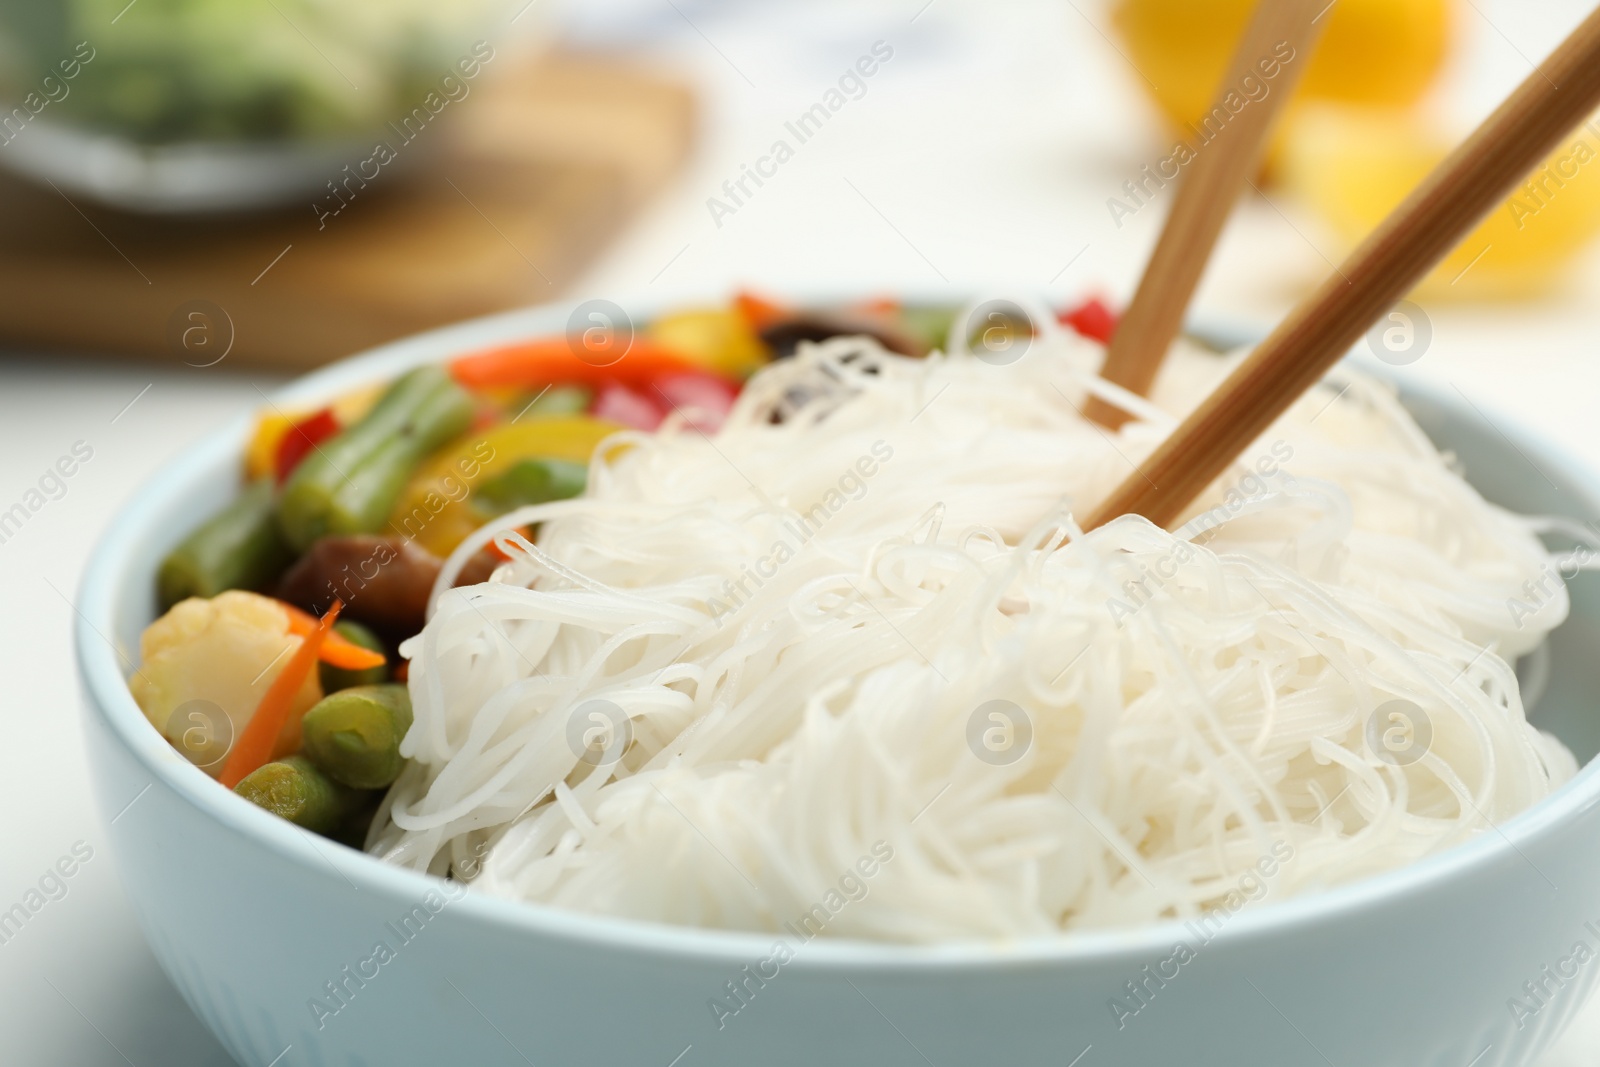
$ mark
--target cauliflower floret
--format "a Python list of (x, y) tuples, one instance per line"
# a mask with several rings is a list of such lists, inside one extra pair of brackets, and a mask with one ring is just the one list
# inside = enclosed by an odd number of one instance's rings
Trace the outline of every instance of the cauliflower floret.
[[(191, 598), (179, 603), (144, 630), (141, 639), (141, 665), (129, 682), (132, 695), (152, 724), (179, 749), (196, 758), (213, 777), (220, 772), (222, 748), (239, 738), (264, 694), (304, 639), (289, 632), (290, 618), (283, 605), (270, 598), (243, 591), (227, 591), (211, 599)], [(274, 750), (274, 757), (298, 750), (301, 715), (323, 696), (317, 671), (312, 670), (297, 693), (289, 718)], [(215, 705), (229, 721), (227, 727), (206, 711), (173, 719), (175, 710), (197, 699)], [(188, 731), (198, 725), (207, 735), (197, 747)]]

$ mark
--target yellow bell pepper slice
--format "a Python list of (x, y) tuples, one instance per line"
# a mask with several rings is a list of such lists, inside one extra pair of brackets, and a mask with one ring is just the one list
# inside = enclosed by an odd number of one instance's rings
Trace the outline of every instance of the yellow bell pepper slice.
[(391, 532), (407, 537), (437, 555), (446, 556), (483, 522), (469, 504), (473, 487), (502, 473), (526, 458), (551, 458), (586, 464), (602, 440), (625, 427), (606, 421), (581, 416), (532, 419), (501, 425), (463, 437), (425, 462), (404, 490), (390, 519)]
[[(286, 432), (314, 409), (296, 409), (290, 413), (270, 407), (259, 415), (245, 452), (246, 481), (254, 481), (275, 471), (278, 448)], [(386, 383), (379, 383), (351, 391), (337, 398), (328, 405), (340, 427), (348, 427), (361, 419), (371, 408), (387, 387)]]
[(715, 373), (737, 380), (744, 380), (768, 362), (767, 350), (744, 317), (734, 308), (683, 311), (667, 315), (655, 321), (648, 329), (648, 335), (663, 347), (686, 360)]
[(246, 481), (253, 482), (274, 472), (277, 450), (284, 435), (294, 423), (294, 418), (270, 409), (258, 417), (254, 431), (245, 452)]

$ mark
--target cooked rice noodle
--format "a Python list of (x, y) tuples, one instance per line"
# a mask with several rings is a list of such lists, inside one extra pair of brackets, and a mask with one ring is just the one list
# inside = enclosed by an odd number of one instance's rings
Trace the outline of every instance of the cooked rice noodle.
[[(1101, 349), (1052, 330), (1007, 366), (962, 353), (907, 360), (860, 338), (811, 345), (752, 379), (724, 427), (710, 438), (677, 419), (658, 434), (621, 434), (596, 457), (585, 497), (518, 510), (466, 542), (446, 566), (427, 628), (405, 645), (416, 719), (402, 749), (412, 762), (391, 793), (368, 847), (398, 864), (468, 879), (487, 892), (595, 913), (709, 927), (775, 931), (825, 904), (827, 935), (907, 941), (1016, 937), (1148, 922), (1349, 881), (1439, 851), (1519, 812), (1575, 773), (1573, 756), (1527, 723), (1512, 665), (1566, 616), (1567, 597), (1531, 524), (1481, 499), (1421, 432), (1387, 387), (1346, 369), (1303, 399), (1197, 504), (1176, 534), (1129, 516), (1085, 535), (1072, 519), (1110, 491), (1224, 369), (1219, 359), (1180, 347), (1139, 419), (1108, 433), (1080, 415), (1088, 395), (1127, 399), (1095, 376)], [(1390, 701), (1410, 701), (1411, 763), (1374, 750)], [(454, 573), (493, 536), (510, 558), (486, 584), (449, 589)], [(609, 737), (621, 760), (580, 758), (609, 707), (627, 718)], [(891, 854), (848, 900), (837, 889), (879, 842)], [(539, 523), (536, 546), (513, 530)]]

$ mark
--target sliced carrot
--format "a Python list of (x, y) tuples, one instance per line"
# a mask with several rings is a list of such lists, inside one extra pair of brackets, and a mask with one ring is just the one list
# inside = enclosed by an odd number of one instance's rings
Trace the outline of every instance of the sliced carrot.
[(288, 615), (288, 633), (303, 637), (315, 631), (319, 624), (319, 619), (300, 609), (282, 601), (278, 601)]
[(343, 608), (342, 602), (336, 599), (311, 633), (306, 635), (283, 669), (272, 682), (225, 762), (219, 780), (230, 790), (252, 772), (271, 760), (275, 745), (289, 718), (296, 695), (316, 663), (320, 649)]
[[(318, 654), (321, 661), (339, 669), (350, 670), (363, 670), (383, 665), (387, 660), (382, 653), (357, 645), (344, 637), (336, 631), (329, 631)], [(314, 632), (319, 626), (318, 619), (289, 604), (282, 603), (289, 616), (289, 632), (303, 638)]]
[(624, 352), (610, 351), (609, 346), (619, 343), (613, 335), (591, 344), (572, 345), (567, 337), (551, 337), (490, 349), (460, 357), (450, 364), (451, 374), (461, 386), (476, 390), (508, 386), (534, 390), (553, 385), (579, 384), (597, 388), (613, 382), (643, 388), (660, 375), (697, 370), (690, 360), (642, 334), (635, 334)]
[(320, 649), (319, 656), (320, 661), (338, 669), (354, 671), (365, 670), (383, 665), (387, 660), (382, 653), (356, 645), (337, 633), (330, 633)]

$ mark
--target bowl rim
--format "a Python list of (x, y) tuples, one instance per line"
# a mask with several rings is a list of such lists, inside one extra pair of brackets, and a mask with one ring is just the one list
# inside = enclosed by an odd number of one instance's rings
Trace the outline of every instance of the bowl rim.
[[(254, 410), (241, 413), (162, 466), (131, 494), (96, 545), (79, 584), (73, 628), (76, 659), (88, 709), (143, 769), (198, 812), (286, 861), (391, 899), (416, 903), (441, 880), (343, 846), (320, 847), (304, 832), (218, 787), (215, 781), (175, 754), (132, 699), (113, 639), (117, 602), (133, 582), (151, 580), (131, 573), (138, 546), (160, 536), (160, 514), (192, 492), (193, 483), (226, 454), (240, 455), (254, 418)], [(1600, 757), (1551, 794), (1494, 829), (1418, 861), (1338, 886), (1244, 909), (1203, 943), (1251, 941), (1353, 917), (1384, 902), (1428, 894), (1448, 880), (1510, 860), (1600, 802)], [(1175, 919), (1128, 928), (1076, 931), (1011, 940), (963, 940), (925, 945), (817, 937), (788, 966), (817, 973), (837, 969), (972, 971), (1092, 964), (1169, 954), (1175, 942), (1195, 940), (1185, 920)], [(544, 904), (503, 899), (468, 889), (450, 909), (464, 919), (517, 930), (521, 934), (645, 955), (737, 965), (767, 956), (779, 934), (691, 927), (570, 911)], [(268, 395), (268, 403), (287, 407), (308, 404), (393, 375), (406, 368), (499, 343), (561, 331), (580, 300), (573, 298), (456, 323), (378, 346), (296, 378)], [(1402, 392), (1468, 417), (1486, 421), (1541, 467), (1585, 489), (1588, 502), (1600, 512), (1600, 477), (1513, 418), (1469, 400), (1464, 404), (1441, 385), (1407, 381)], [(639, 301), (640, 318), (697, 305), (683, 300)], [(1395, 380), (1382, 364), (1356, 357), (1361, 370)], [(926, 297), (961, 303), (953, 288)], [(1238, 337), (1252, 331), (1237, 321), (1225, 329)]]

